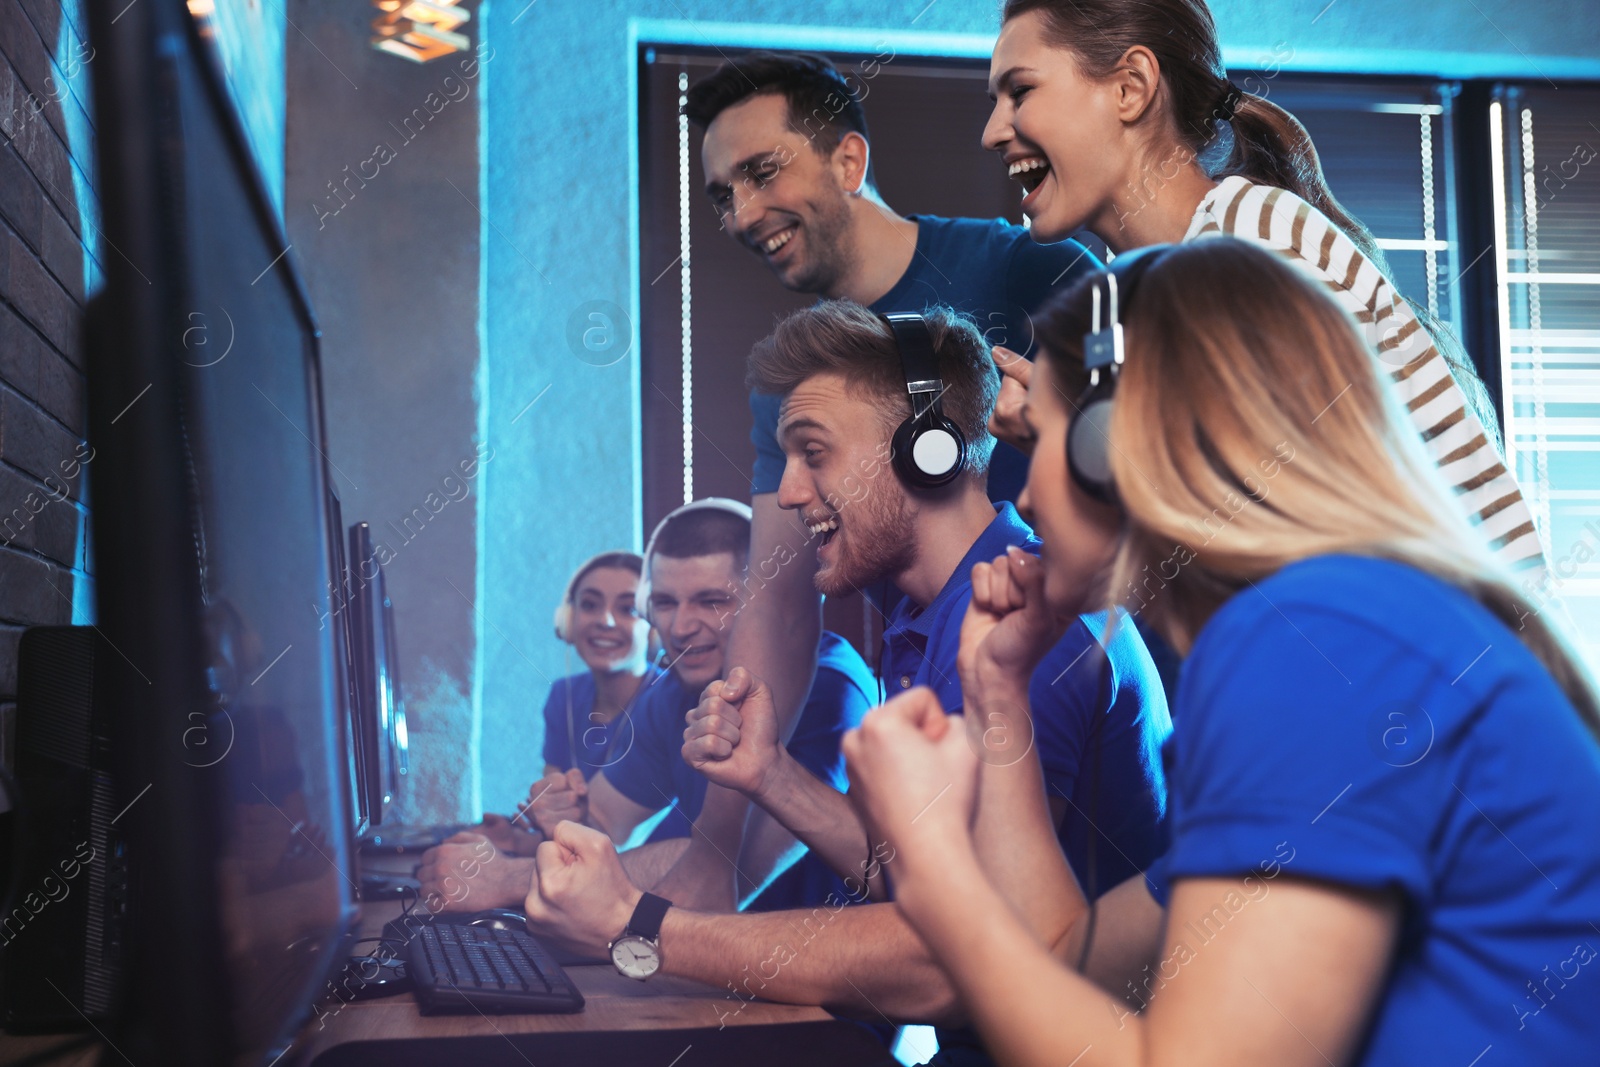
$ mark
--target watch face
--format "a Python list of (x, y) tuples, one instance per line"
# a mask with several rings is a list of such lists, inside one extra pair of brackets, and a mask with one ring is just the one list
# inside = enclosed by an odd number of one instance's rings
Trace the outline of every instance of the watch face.
[(661, 963), (659, 949), (655, 943), (637, 935), (627, 935), (612, 943), (610, 947), (611, 958), (618, 971), (625, 976), (641, 980), (648, 978), (659, 970)]

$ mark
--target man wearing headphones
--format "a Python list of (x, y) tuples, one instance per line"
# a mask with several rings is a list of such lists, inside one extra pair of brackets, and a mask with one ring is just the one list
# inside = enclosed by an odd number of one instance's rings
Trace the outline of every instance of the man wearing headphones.
[[(1029, 356), (1033, 345), (1030, 313), (1048, 296), (1099, 265), (1076, 240), (1041, 246), (1022, 227), (1004, 220), (897, 214), (878, 193), (863, 102), (886, 57), (879, 55), (845, 76), (821, 55), (762, 51), (735, 57), (689, 88), (684, 114), (705, 133), (701, 154), (706, 192), (730, 237), (763, 262), (782, 286), (793, 291), (858, 302), (877, 312), (916, 312), (932, 304), (947, 305), (976, 319), (986, 343)], [(776, 437), (779, 398), (756, 389), (750, 397), (756, 458), (751, 483), (753, 518), (751, 556), (765, 583), (761, 598), (744, 614), (732, 646), (732, 664), (747, 666), (770, 683), (784, 728), (790, 728), (812, 675), (811, 647), (821, 628), (820, 602), (812, 582), (817, 541), (780, 509), (777, 498), (785, 457)], [(709, 870), (717, 849), (732, 852), (747, 806), (738, 798), (714, 789), (686, 870), (674, 873), (667, 883), (679, 892), (694, 885), (694, 874)], [(988, 494), (993, 501), (1015, 500), (1025, 479), (1026, 459), (1008, 444), (997, 446), (988, 475)], [(885, 590), (865, 590), (876, 602), (888, 599)]]
[[(948, 710), (964, 706), (957, 659), (976, 563), (1042, 547), (1011, 504), (992, 505), (983, 488), (994, 440), (986, 428), (999, 385), (987, 346), (974, 327), (946, 309), (882, 318), (860, 305), (829, 301), (792, 314), (750, 356), (751, 383), (784, 399), (778, 434), (787, 460), (777, 498), (819, 537), (817, 588), (828, 594), (886, 578), (907, 594), (884, 631), (883, 676), (891, 692), (930, 685)], [(656, 964), (670, 972), (733, 988), (736, 996), (842, 1007), (869, 1017), (956, 1022), (960, 1014), (948, 981), (892, 903), (833, 908), (769, 916), (707, 916), (628, 889), (611, 876), (618, 862), (604, 839), (563, 823), (539, 849), (539, 876), (526, 903), (531, 930), (594, 952), (644, 923), (655, 932)], [(1073, 618), (1031, 677), (1028, 709), (982, 708), (979, 757), (1000, 773), (1037, 746), (1060, 840), (1091, 897), (1135, 874), (1162, 852), (1165, 791), (1158, 750), (1171, 729), (1159, 678), (1129, 620), (1096, 615)], [(801, 775), (783, 747), (773, 700), (765, 684), (736, 668), (722, 685), (708, 687), (685, 735), (684, 758), (708, 777), (750, 798), (843, 872), (853, 898), (881, 897), (872, 882), (894, 856), (875, 846), (845, 797)], [(963, 1062), (948, 1050), (973, 1042), (947, 1030), (943, 1062)]]
[[(684, 717), (708, 684), (722, 676), (731, 622), (740, 609), (749, 540), (749, 508), (740, 502), (710, 497), (677, 509), (658, 524), (648, 544), (638, 597), (663, 646), (668, 669), (642, 687), (628, 709), (607, 724), (586, 727), (581, 747), (604, 755), (581, 774), (553, 771), (531, 789), (526, 812), (546, 835), (563, 819), (595, 827), (619, 845), (628, 842), (639, 828), (659, 816), (643, 844), (623, 853), (628, 874), (640, 888), (651, 888), (685, 851), (708, 784), (684, 763), (680, 754)], [(877, 686), (865, 662), (841, 637), (825, 632), (818, 649), (819, 669), (791, 741), (791, 752), (807, 772), (841, 790), (845, 784), (839, 741), (875, 701)], [(823, 860), (813, 857), (770, 817), (753, 818), (734, 870), (721, 861), (734, 901), (765, 909), (818, 903), (841, 883)], [(464, 837), (429, 853), (419, 874), (425, 891), (446, 889), (446, 878), (463, 879), (462, 860), (474, 876), (458, 906), (468, 910), (521, 904), (534, 871), (530, 863), (467, 854), (473, 843)], [(681, 899), (698, 908), (726, 907), (726, 897), (697, 898), (691, 895)]]

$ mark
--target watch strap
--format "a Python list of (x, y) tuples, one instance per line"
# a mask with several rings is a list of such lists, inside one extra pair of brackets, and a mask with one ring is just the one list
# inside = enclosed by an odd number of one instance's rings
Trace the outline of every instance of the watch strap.
[(624, 933), (636, 935), (654, 941), (659, 939), (660, 929), (666, 912), (672, 905), (672, 901), (645, 891), (637, 904)]

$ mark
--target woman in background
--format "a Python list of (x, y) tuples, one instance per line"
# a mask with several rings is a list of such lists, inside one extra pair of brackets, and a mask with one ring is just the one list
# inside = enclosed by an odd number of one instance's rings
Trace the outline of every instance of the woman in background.
[[(1446, 491), (1353, 324), (1324, 288), (1257, 246), (1226, 238), (1146, 251), (1118, 265), (1124, 360), (1090, 388), (1083, 353), (1111, 344), (1106, 275), (1088, 278), (1039, 316), (1040, 356), (1022, 415), (1037, 438), (1022, 506), (1045, 542), (1040, 562), (1009, 556), (977, 567), (959, 655), (969, 730), (944, 715), (931, 691), (915, 690), (876, 710), (845, 741), (854, 797), (897, 853), (888, 869), (898, 905), (949, 974), (996, 1060), (1005, 1064), (1370, 1065), (1587, 1062), (1600, 1044), (1600, 846), (1592, 829), (1600, 803), (1600, 707), (1584, 672), (1445, 500)], [(1026, 677), (1063, 617), (1104, 608), (1146, 575), (1160, 575), (1144, 614), (1186, 658), (1167, 748), (1172, 846), (1156, 866), (1088, 907), (1052, 836), (1038, 761), (982, 760), (984, 708), (1026, 708)]]
[[(642, 569), (641, 557), (632, 552), (616, 551), (599, 554), (583, 563), (568, 582), (565, 595), (554, 616), (555, 636), (576, 651), (587, 670), (555, 680), (543, 710), (545, 728), (543, 777), (530, 788), (530, 797), (549, 791), (551, 800), (564, 800), (575, 821), (581, 821), (588, 777), (622, 756), (629, 741), (627, 714), (636, 696), (661, 672), (649, 662), (650, 624), (642, 617), (637, 601)], [(485, 815), (480, 830), (502, 850), (531, 855), (539, 839), (530, 817)]]
[[(1484, 390), (1467, 360), (1456, 357), (1448, 331), (1397, 293), (1373, 237), (1330, 193), (1309, 135), (1289, 112), (1228, 82), (1211, 14), (1203, 0), (1008, 0), (991, 65), (990, 91), (996, 105), (982, 137), (1026, 191), (1022, 205), (1035, 239), (1048, 244), (1088, 228), (1115, 252), (1223, 233), (1271, 247), (1325, 283), (1361, 327), (1462, 512), (1530, 594), (1543, 576), (1543, 552), (1530, 512), (1499, 454)], [(1016, 422), (1031, 366), (1003, 349), (995, 354), (1006, 377), (993, 428), (998, 435), (1027, 451), (1027, 431)]]

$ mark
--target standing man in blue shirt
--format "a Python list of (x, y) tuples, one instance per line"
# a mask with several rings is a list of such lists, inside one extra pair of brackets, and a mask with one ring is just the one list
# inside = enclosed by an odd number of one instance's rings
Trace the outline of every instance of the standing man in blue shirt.
[[(887, 577), (906, 593), (884, 636), (884, 676), (893, 691), (929, 684), (952, 709), (963, 705), (957, 658), (960, 633), (973, 593), (971, 568), (1010, 551), (1038, 552), (1040, 544), (1009, 502), (994, 506), (984, 491), (984, 472), (994, 443), (986, 428), (999, 383), (985, 343), (974, 327), (944, 308), (924, 313), (942, 412), (966, 441), (958, 476), (939, 489), (914, 485), (884, 457), (897, 426), (911, 413), (899, 348), (889, 326), (865, 308), (843, 301), (823, 303), (787, 317), (751, 355), (751, 381), (783, 398), (779, 437), (787, 459), (778, 495), (822, 540), (817, 586), (828, 593)], [(1170, 729), (1164, 695), (1137, 633), (1124, 619), (1104, 648), (1105, 616), (1075, 617), (1033, 675), (1029, 695), (1035, 731), (1022, 729), (1026, 717), (985, 708), (982, 757), (1001, 775), (1036, 747), (1051, 795), (1058, 834), (1094, 894), (1135, 873), (1162, 852), (1165, 791), (1158, 752)], [(751, 997), (845, 1009), (870, 1018), (957, 1023), (961, 1016), (946, 979), (891, 902), (848, 907), (841, 897), (809, 912), (712, 916), (674, 905), (666, 911), (658, 942), (662, 969), (731, 989), (717, 1013), (721, 1021)], [(893, 857), (874, 847), (846, 797), (807, 774), (783, 748), (769, 689), (736, 669), (726, 685), (708, 687), (685, 735), (684, 757), (708, 777), (749, 796), (843, 874), (853, 899), (884, 896), (872, 883)], [(641, 897), (614, 878), (616, 860), (603, 841), (563, 823), (540, 849), (538, 878), (527, 901), (530, 927), (554, 939), (595, 950), (622, 933)], [(946, 1030), (940, 1063), (982, 1062), (981, 1052)]]
[[(707, 193), (729, 236), (762, 260), (786, 289), (857, 302), (877, 312), (918, 312), (933, 304), (946, 305), (975, 319), (988, 342), (1027, 355), (1033, 346), (1030, 314), (1047, 295), (1099, 265), (1083, 246), (1073, 241), (1039, 246), (1023, 228), (1001, 219), (956, 219), (897, 214), (876, 191), (862, 92), (819, 55), (757, 51), (732, 60), (689, 88), (685, 113), (705, 134), (701, 154)], [(757, 457), (752, 479), (751, 574), (762, 582), (761, 593), (742, 614), (731, 645), (729, 664), (745, 666), (770, 685), (785, 737), (789, 734), (815, 667), (814, 650), (821, 628), (820, 599), (811, 579), (816, 572), (816, 541), (778, 506), (776, 497), (785, 461), (776, 437), (779, 398), (755, 392), (751, 397)], [(663, 884), (685, 894), (713, 870), (718, 851), (734, 853), (749, 805), (738, 795), (714, 788), (699, 823), (706, 836)], [(1008, 445), (999, 445), (988, 475), (988, 494), (995, 501), (1014, 500), (1026, 477), (1026, 458)]]

